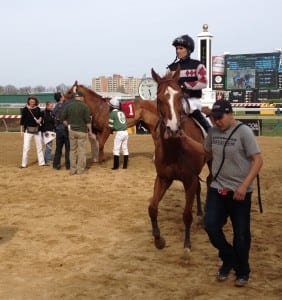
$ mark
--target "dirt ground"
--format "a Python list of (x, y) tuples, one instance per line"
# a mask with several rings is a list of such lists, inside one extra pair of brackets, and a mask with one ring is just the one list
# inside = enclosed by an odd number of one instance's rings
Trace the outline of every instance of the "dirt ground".
[[(160, 204), (159, 214), (160, 228), (167, 244), (164, 250), (154, 248), (150, 222), (147, 211), (149, 200), (152, 195), (155, 171), (152, 161), (153, 145), (151, 137), (146, 135), (131, 135), (129, 143), (130, 155), (129, 168), (125, 170), (112, 171), (111, 149), (113, 142), (113, 135), (105, 145), (109, 160), (102, 164), (91, 164), (88, 144), (88, 174), (71, 176), (64, 168), (58, 171), (48, 167), (39, 167), (36, 162), (34, 142), (31, 151), (28, 169), (20, 169), (22, 149), (22, 139), (19, 133), (0, 133), (0, 200), (1, 204), (0, 223), (0, 300), (88, 300), (92, 299), (169, 300), (193, 299), (197, 300), (232, 299), (282, 299), (282, 243), (281, 228), (282, 204), (281, 200), (282, 188), (282, 163), (281, 159), (282, 137), (258, 137), (263, 154), (264, 164), (261, 174), (261, 188), (264, 213), (259, 213), (256, 190), (253, 195), (252, 218), (252, 242), (250, 262), (252, 271), (249, 285), (244, 288), (234, 288), (234, 274), (226, 282), (220, 283), (216, 282), (215, 275), (220, 263), (215, 250), (210, 244), (206, 233), (198, 224), (196, 216), (192, 229), (192, 251), (188, 260), (183, 260), (183, 233), (182, 212), (184, 204), (184, 195), (182, 185), (178, 182), (174, 183)], [(200, 176), (204, 179), (207, 172), (205, 168)], [(225, 228), (230, 234), (230, 223)], [(206, 191), (203, 184), (203, 200)]]

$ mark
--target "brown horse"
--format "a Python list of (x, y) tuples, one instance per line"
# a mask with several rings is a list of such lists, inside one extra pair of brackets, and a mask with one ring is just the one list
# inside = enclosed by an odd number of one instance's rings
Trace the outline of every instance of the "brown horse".
[(159, 137), (156, 142), (155, 153), (155, 165), (157, 174), (154, 185), (153, 195), (148, 210), (152, 225), (152, 233), (154, 237), (155, 245), (158, 249), (162, 249), (165, 245), (165, 239), (161, 236), (157, 218), (158, 214), (158, 206), (168, 188), (169, 188), (174, 180), (178, 180), (182, 182), (185, 190), (185, 198), (186, 202), (183, 214), (183, 219), (185, 226), (185, 231), (184, 248), (189, 251), (191, 247), (190, 236), (190, 229), (192, 222), (192, 207), (199, 183), (199, 175), (206, 161), (203, 146), (204, 137), (200, 128), (196, 126), (191, 118), (184, 114), (181, 102), (183, 95), (178, 83), (180, 68), (173, 74), (168, 74), (162, 78), (152, 69), (152, 77), (158, 83), (157, 98), (157, 108), (160, 116), (159, 129)]
[[(82, 85), (75, 81), (74, 85), (70, 89), (65, 95), (66, 99), (71, 99), (73, 97), (73, 93), (77, 91), (81, 91), (84, 95), (84, 101), (89, 108), (92, 116), (92, 121), (93, 127), (96, 133), (96, 136), (99, 147), (99, 153), (95, 153), (96, 146), (92, 144), (94, 142), (90, 140), (92, 148), (92, 159), (100, 162), (105, 160), (104, 151), (104, 146), (110, 134), (110, 130), (108, 126), (109, 114), (109, 107), (108, 102), (109, 98), (104, 98), (100, 95), (96, 93), (92, 90)], [(135, 125), (141, 120), (142, 120), (150, 131), (154, 142), (156, 138), (156, 128), (159, 120), (159, 116), (157, 110), (156, 101), (144, 100), (136, 100), (132, 102), (134, 114), (133, 117), (127, 118), (127, 124), (129, 128)]]

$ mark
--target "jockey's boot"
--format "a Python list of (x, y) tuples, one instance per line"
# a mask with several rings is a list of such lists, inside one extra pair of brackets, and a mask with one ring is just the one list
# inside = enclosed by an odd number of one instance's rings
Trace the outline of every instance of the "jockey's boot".
[(200, 110), (194, 110), (192, 114), (190, 115), (197, 120), (204, 129), (207, 133), (208, 131), (208, 130), (211, 126), (207, 120), (203, 115)]
[(128, 155), (124, 155), (123, 165), (123, 169), (127, 169), (128, 163)]
[(117, 170), (119, 167), (119, 156), (118, 155), (114, 155), (113, 167), (112, 170)]

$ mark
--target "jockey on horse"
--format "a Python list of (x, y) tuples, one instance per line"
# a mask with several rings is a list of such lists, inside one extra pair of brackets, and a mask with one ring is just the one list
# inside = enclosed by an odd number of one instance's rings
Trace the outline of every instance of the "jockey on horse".
[(211, 127), (209, 122), (204, 116), (201, 111), (202, 107), (201, 99), (202, 95), (202, 89), (207, 87), (207, 82), (206, 69), (204, 65), (200, 61), (196, 60), (190, 58), (191, 53), (195, 50), (194, 41), (189, 35), (183, 35), (178, 37), (174, 40), (172, 44), (176, 49), (176, 58), (173, 63), (168, 66), (168, 72), (175, 72), (179, 65), (181, 70), (180, 77), (178, 83), (184, 93), (184, 97), (182, 101), (184, 110), (186, 114), (191, 115), (205, 130), (207, 132), (209, 127)]

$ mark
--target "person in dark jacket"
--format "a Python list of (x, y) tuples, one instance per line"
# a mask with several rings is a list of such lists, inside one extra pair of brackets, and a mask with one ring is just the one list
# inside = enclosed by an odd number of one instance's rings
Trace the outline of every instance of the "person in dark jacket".
[(207, 88), (207, 79), (206, 68), (201, 62), (197, 60), (191, 59), (190, 55), (194, 50), (194, 40), (188, 35), (183, 35), (174, 39), (172, 44), (176, 49), (176, 58), (173, 63), (168, 66), (168, 72), (175, 72), (180, 65), (180, 69), (181, 67), (180, 77), (178, 82), (184, 94), (183, 103), (183, 107), (185, 112), (189, 114), (198, 121), (203, 128), (207, 131), (210, 126), (209, 122), (207, 120), (201, 112), (202, 105), (201, 101), (202, 93), (202, 89)]
[(55, 128), (55, 120), (52, 110), (53, 112), (53, 106), (54, 106), (53, 102), (47, 100), (46, 105), (44, 112), (43, 110), (42, 113), (42, 132), (43, 140), (44, 144), (46, 139), (47, 141), (45, 145), (45, 153), (44, 155), (45, 163), (50, 166), (53, 141), (53, 137), (55, 137), (55, 132), (54, 134)]
[(68, 129), (63, 123), (60, 119), (61, 113), (64, 108), (66, 105), (66, 101), (62, 93), (58, 92), (54, 94), (54, 99), (58, 102), (53, 110), (53, 113), (55, 120), (56, 144), (55, 153), (53, 161), (53, 168), (57, 170), (61, 169), (61, 160), (63, 148), (64, 146), (65, 160), (65, 167), (68, 171), (70, 168), (70, 159), (69, 157), (70, 149), (69, 134)]

